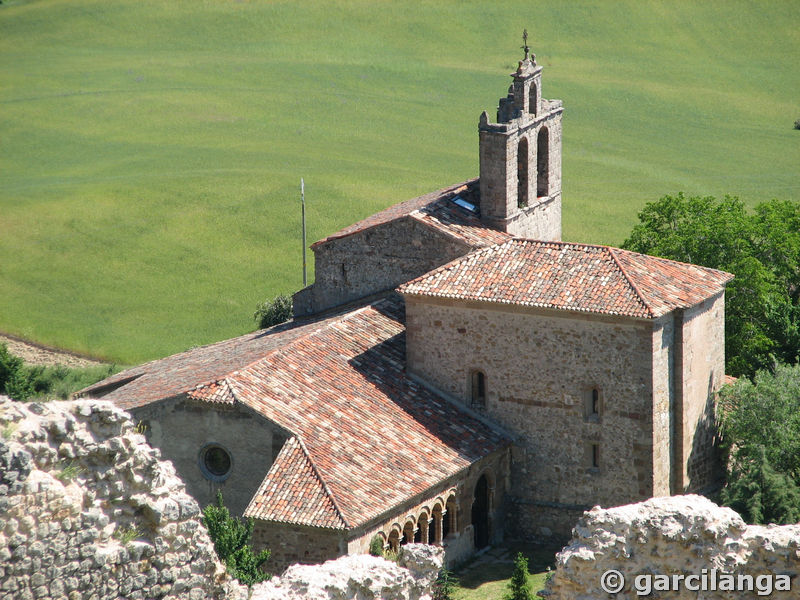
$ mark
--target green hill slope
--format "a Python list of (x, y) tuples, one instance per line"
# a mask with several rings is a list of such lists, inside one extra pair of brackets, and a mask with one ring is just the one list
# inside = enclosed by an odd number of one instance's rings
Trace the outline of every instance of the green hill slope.
[(492, 114), (520, 55), (521, 29), (527, 26), (538, 61), (545, 66), (543, 94), (564, 100), (564, 239), (617, 244), (623, 240), (643, 203), (667, 193), (737, 194), (750, 203), (773, 197), (799, 199), (800, 132), (791, 128), (799, 115), (800, 4), (796, 2), (663, 3), (654, 1), (606, 2), (285, 2), (81, 0), (4, 1), (0, 16), (0, 331), (130, 364), (243, 332), (253, 327), (250, 316), (258, 301), (302, 285), (298, 180), (305, 177), (310, 242), (392, 203), (477, 175), (477, 121), (482, 109)]

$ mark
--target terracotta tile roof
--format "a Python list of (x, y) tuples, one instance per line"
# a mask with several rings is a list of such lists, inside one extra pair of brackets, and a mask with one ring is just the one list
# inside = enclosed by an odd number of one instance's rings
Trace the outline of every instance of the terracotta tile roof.
[(654, 319), (675, 309), (692, 306), (720, 292), (733, 275), (721, 271), (644, 255), (615, 248), (582, 244), (515, 239), (502, 244), (473, 252), (399, 287), (398, 291), (405, 294), (463, 299)]
[(205, 346), (194, 348), (181, 353), (147, 363), (128, 369), (81, 390), (77, 395), (100, 397), (115, 402), (124, 409), (130, 409), (159, 400), (195, 390), (192, 395), (198, 399), (207, 399), (199, 387), (217, 385), (225, 376), (262, 358), (279, 347), (309, 332), (324, 326), (327, 321), (338, 317), (334, 315), (325, 319), (296, 321)]
[(201, 384), (186, 394), (192, 399), (215, 403), (231, 404), (235, 403), (235, 399), (229, 385), (225, 379), (205, 384)]
[(464, 208), (458, 206), (452, 201), (457, 195), (479, 207), (479, 183), (476, 178), (462, 183), (447, 187), (431, 193), (396, 204), (343, 229), (313, 244), (312, 248), (330, 241), (341, 238), (402, 218), (413, 218), (437, 229), (448, 235), (475, 247), (482, 247), (503, 242), (511, 238), (509, 234), (490, 228), (483, 224), (477, 215)]
[[(296, 435), (303, 441), (344, 520), (354, 528), (461, 471), (480, 458), (509, 444), (508, 439), (405, 375), (405, 331), (403, 303), (396, 296), (357, 311), (230, 377), (236, 398)], [(301, 514), (299, 518), (312, 520), (315, 515)], [(244, 514), (256, 514), (254, 504)]]
[(247, 516), (271, 521), (293, 523), (326, 528), (342, 529), (347, 527), (347, 522), (343, 518), (328, 489), (320, 478), (316, 468), (303, 443), (298, 437), (291, 437), (284, 445), (275, 460), (267, 476), (252, 499), (247, 511)]
[[(404, 305), (400, 296), (395, 295), (358, 309), (310, 323), (295, 323), (198, 348), (132, 369), (86, 389), (83, 395), (91, 395), (93, 390), (114, 390), (103, 396), (128, 409), (182, 394), (208, 402), (240, 402), (292, 433), (296, 440), (279, 454), (245, 513), (259, 518), (327, 527), (356, 527), (453, 476), (481, 458), (510, 444), (509, 439), (405, 375)], [(290, 471), (298, 474), (292, 478), (285, 478)]]

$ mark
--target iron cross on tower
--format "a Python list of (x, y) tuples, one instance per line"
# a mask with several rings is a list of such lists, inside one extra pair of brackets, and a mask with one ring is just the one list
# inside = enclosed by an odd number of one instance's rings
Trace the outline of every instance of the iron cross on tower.
[(528, 33), (526, 27), (523, 31), (523, 45), (521, 48), (524, 50), (525, 54), (524, 58), (527, 59), (529, 58), (529, 53), (530, 49), (527, 42), (528, 38)]

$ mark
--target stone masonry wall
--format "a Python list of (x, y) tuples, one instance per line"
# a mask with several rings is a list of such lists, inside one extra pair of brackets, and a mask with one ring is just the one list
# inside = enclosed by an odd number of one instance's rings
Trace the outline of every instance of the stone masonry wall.
[(98, 600), (124, 598), (131, 599), (244, 599), (246, 591), (230, 580), (215, 556), (212, 543), (201, 523), (198, 504), (185, 491), (170, 462), (161, 462), (159, 452), (149, 447), (127, 414), (106, 402), (90, 400), (23, 404), (0, 398), (0, 600)]
[(703, 491), (716, 485), (722, 472), (714, 441), (716, 429), (713, 399), (724, 381), (724, 294), (720, 294), (683, 314), (682, 351), (683, 373), (683, 406), (682, 456), (679, 474), (680, 480), (673, 493), (681, 493)]
[[(223, 493), (225, 504), (234, 515), (241, 516), (286, 439), (287, 434), (253, 411), (239, 404), (203, 403), (180, 397), (138, 408), (131, 411), (136, 421), (140, 423), (148, 442), (170, 458), (178, 474), (185, 483), (189, 493), (203, 506), (214, 503), (218, 489)], [(230, 454), (232, 465), (229, 476), (223, 482), (216, 482), (205, 476), (200, 466), (200, 453), (205, 446), (212, 443), (221, 445)]]
[(327, 241), (314, 247), (315, 259), (315, 281), (312, 287), (300, 291), (295, 297), (295, 314), (299, 316), (313, 312), (317, 312), (389, 289), (419, 276), (468, 252), (470, 248), (467, 244), (456, 241), (408, 216), (341, 238)]
[[(594, 508), (583, 516), (575, 527), (571, 543), (558, 554), (554, 574), (546, 586), (545, 597), (554, 600), (590, 600), (613, 597), (622, 600), (644, 597), (677, 600), (715, 600), (768, 598), (786, 600), (800, 598), (800, 525), (778, 526), (747, 526), (733, 510), (719, 507), (704, 497), (688, 495), (656, 498), (642, 503), (608, 509)], [(620, 585), (620, 579), (615, 576), (605, 579), (606, 589), (602, 588), (603, 574), (611, 570), (617, 571), (625, 580), (621, 588), (608, 588), (611, 584)]]
[[(566, 318), (551, 312), (478, 304), (406, 297), (407, 331), (407, 358), (409, 371), (456, 398), (469, 404), (471, 372), (478, 369), (486, 375), (486, 414), (519, 436), (512, 466), (512, 495), (525, 515), (517, 531), (529, 535), (541, 535), (543, 528), (553, 529), (550, 521), (537, 517), (559, 507), (572, 514), (594, 504), (617, 505), (651, 497), (653, 488), (652, 461), (652, 351), (653, 335), (651, 323), (575, 315)], [(600, 391), (600, 418), (586, 417), (587, 396), (593, 387)], [(591, 466), (591, 444), (599, 444), (599, 469)]]
[(317, 564), (334, 559), (346, 553), (347, 545), (344, 539), (344, 533), (328, 529), (284, 523), (275, 523), (256, 520), (252, 537), (253, 546), (256, 551), (266, 548), (270, 550), (271, 556), (265, 567), (268, 572), (278, 574), (284, 571), (288, 566), (296, 563), (307, 564)]

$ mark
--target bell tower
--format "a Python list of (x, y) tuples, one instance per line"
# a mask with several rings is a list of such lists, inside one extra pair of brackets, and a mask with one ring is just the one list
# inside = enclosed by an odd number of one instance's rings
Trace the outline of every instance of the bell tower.
[(538, 65), (527, 43), (527, 29), (523, 34), (524, 58), (511, 76), (513, 80), (506, 97), (500, 99), (495, 123), (491, 123), (487, 111), (482, 112), (479, 123), (480, 169), (480, 205), (481, 219), (488, 225), (516, 236), (542, 240), (561, 240), (561, 117), (563, 108), (561, 100), (547, 100), (542, 97), (542, 67)]

